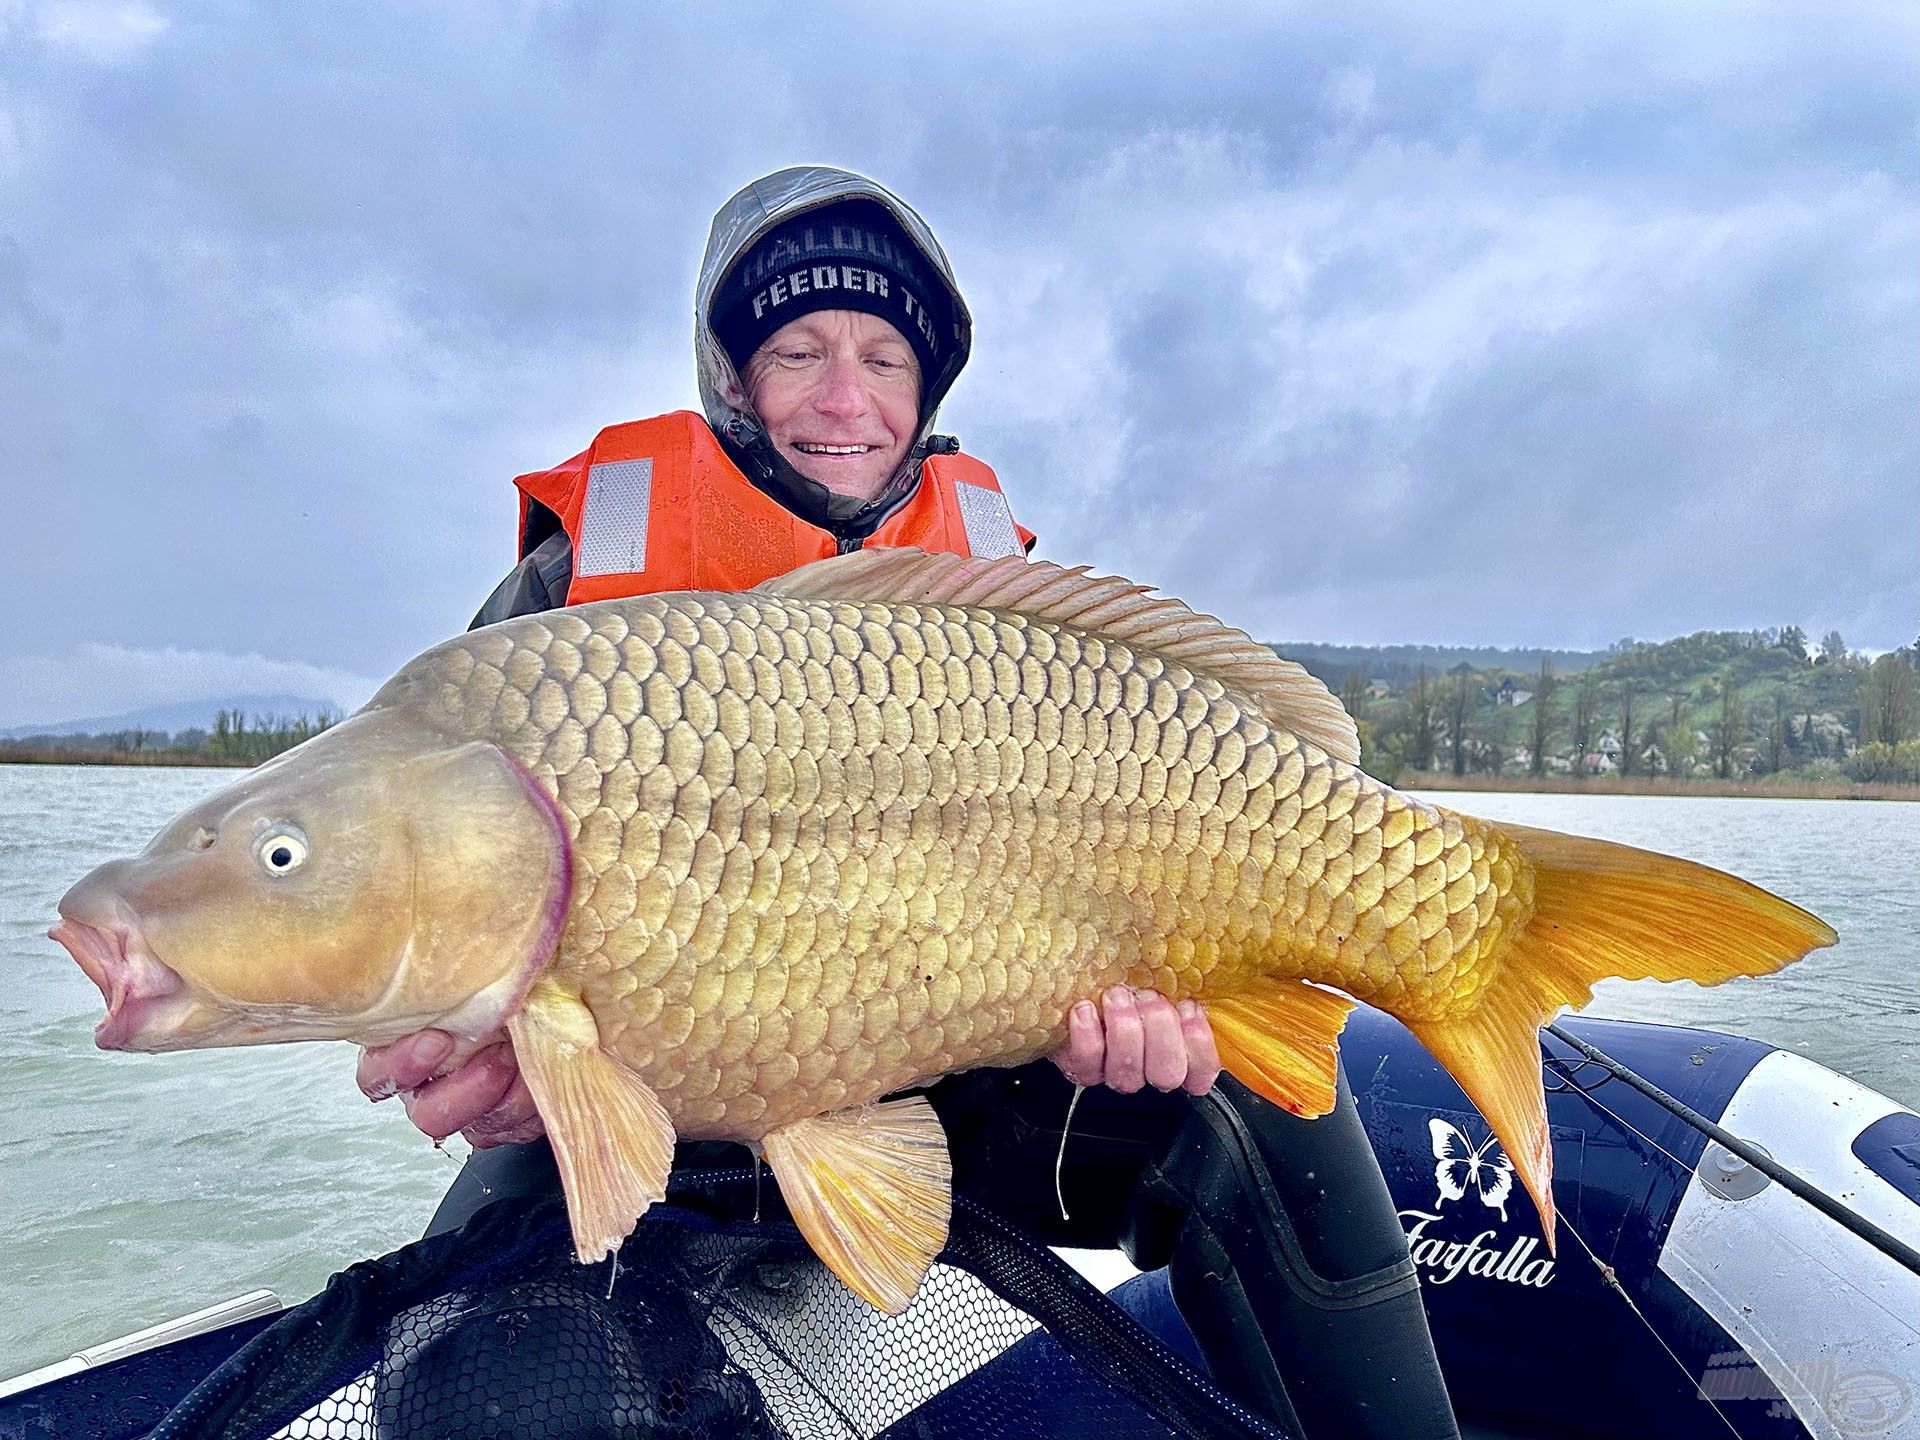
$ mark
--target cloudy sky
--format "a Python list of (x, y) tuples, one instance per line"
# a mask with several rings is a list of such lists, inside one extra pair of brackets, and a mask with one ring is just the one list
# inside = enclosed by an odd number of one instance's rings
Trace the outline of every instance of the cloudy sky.
[(1046, 555), (1155, 582), (1270, 639), (1573, 645), (1794, 622), (1887, 649), (1920, 631), (1920, 240), (1915, 9), (1909, 4), (1294, 5), (974, 7), (964, 22), (895, 5), (176, 4), (166, 0), (0, 0), (0, 616), (0, 727), (242, 690), (320, 694), (350, 705), (413, 652), (459, 628), (513, 558), (513, 474), (571, 455), (603, 424), (694, 404), (689, 292), (711, 211), (743, 181), (812, 159), (871, 172), (920, 206), (953, 254), (977, 318), (976, 353), (943, 418), (1002, 478)]

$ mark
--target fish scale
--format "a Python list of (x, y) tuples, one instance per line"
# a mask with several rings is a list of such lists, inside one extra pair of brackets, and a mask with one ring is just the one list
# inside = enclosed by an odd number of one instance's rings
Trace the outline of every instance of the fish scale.
[(515, 619), (432, 651), (400, 678), (436, 689), (443, 723), (463, 733), (491, 733), (555, 793), (575, 846), (574, 900), (553, 973), (587, 1000), (608, 1048), (651, 1084), (682, 1135), (757, 1139), (774, 1127), (983, 1063), (1016, 1064), (1058, 1048), (1072, 1002), (1119, 982), (1196, 998), (1262, 976), (1307, 976), (1406, 1013), (1472, 1008), (1492, 943), (1526, 911), (1525, 869), (1490, 827), (1423, 807), (1277, 726), (1216, 680), (1132, 647), (1027, 616), (931, 605), (836, 604), (707, 594), (620, 600)]

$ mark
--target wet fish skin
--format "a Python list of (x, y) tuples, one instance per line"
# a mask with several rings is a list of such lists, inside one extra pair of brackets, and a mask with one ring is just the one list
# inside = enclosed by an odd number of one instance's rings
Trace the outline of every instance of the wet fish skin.
[[(552, 805), (529, 774), (494, 745), (427, 729), (403, 712), (366, 710), (239, 777), (167, 825), (139, 855), (105, 863), (73, 885), (60, 902), (61, 923), (53, 932), (101, 987), (111, 1013), (95, 1033), (103, 1048), (154, 1051), (333, 1038), (378, 1045), (433, 1024), (473, 1037), (497, 1029), (521, 1002), (560, 931), (568, 856), (553, 841)], [(274, 840), (298, 844), (303, 861), (285, 875), (267, 870), (262, 851)]]
[[(583, 1259), (606, 1253), (663, 1191), (675, 1136), (762, 1141), (800, 1225), (837, 1274), (884, 1309), (904, 1307), (944, 1239), (948, 1177), (938, 1123), (923, 1100), (867, 1103), (946, 1072), (1026, 1061), (1059, 1047), (1072, 1004), (1121, 982), (1208, 1004), (1226, 1069), (1267, 1097), (1307, 1115), (1331, 1106), (1344, 991), (1398, 1015), (1458, 1078), (1500, 1136), (1552, 1234), (1551, 1171), (1535, 1029), (1606, 974), (1713, 980), (1774, 969), (1834, 936), (1814, 918), (1731, 877), (1667, 857), (1459, 816), (1396, 793), (1360, 771), (1354, 726), (1320, 683), (1228, 627), (1127, 584), (1045, 566), (885, 552), (822, 562), (752, 593), (643, 596), (521, 617), (450, 640), (412, 661), (357, 715), (188, 813), (140, 857), (88, 876), (63, 900), (60, 937), (140, 1024), (114, 1022), (113, 1042), (154, 1049), (326, 1035), (374, 1042), (434, 1022), (474, 1040), (506, 1025), (559, 1159)], [(293, 823), (312, 851), (292, 873), (263, 874), (265, 846)], [(276, 915), (274, 964), (261, 967), (246, 942), (258, 915)], [(181, 983), (165, 993), (117, 993), (156, 967)]]
[(1173, 662), (1015, 614), (709, 594), (637, 598), (527, 616), (455, 640), (417, 661), (376, 703), (423, 706), (434, 727), (501, 742), (556, 796), (574, 841), (574, 899), (552, 973), (586, 998), (607, 1048), (649, 1081), (684, 1136), (758, 1139), (773, 1127), (983, 1063), (1015, 1064), (1058, 1048), (1071, 1004), (1116, 982), (1151, 987), (1179, 1000), (1269, 976), (1307, 976), (1397, 1008), (1432, 1014), (1474, 998), (1489, 950), (1526, 905), (1524, 875), (1491, 827), (1424, 807), (1273, 724), (1218, 682)]

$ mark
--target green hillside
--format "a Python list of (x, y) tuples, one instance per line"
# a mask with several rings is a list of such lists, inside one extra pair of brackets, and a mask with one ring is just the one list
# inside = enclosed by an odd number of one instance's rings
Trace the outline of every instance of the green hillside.
[(1819, 780), (1920, 781), (1920, 694), (1913, 646), (1872, 660), (1850, 654), (1837, 634), (1813, 649), (1797, 626), (1783, 631), (1701, 632), (1659, 644), (1624, 640), (1603, 654), (1279, 645), (1273, 648), (1305, 665), (1339, 694), (1361, 725), (1365, 768), (1381, 778), (1405, 784), (1421, 773), (1542, 777), (1663, 776), (1732, 780), (1779, 775)]

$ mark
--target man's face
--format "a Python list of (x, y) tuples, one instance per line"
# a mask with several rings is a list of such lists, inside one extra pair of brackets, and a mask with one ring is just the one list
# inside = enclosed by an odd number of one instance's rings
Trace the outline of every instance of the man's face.
[(821, 310), (800, 317), (778, 330), (749, 359), (742, 380), (748, 399), (779, 453), (801, 474), (836, 493), (871, 500), (899, 468), (918, 428), (921, 375), (916, 355), (897, 329), (884, 319), (856, 310)]

